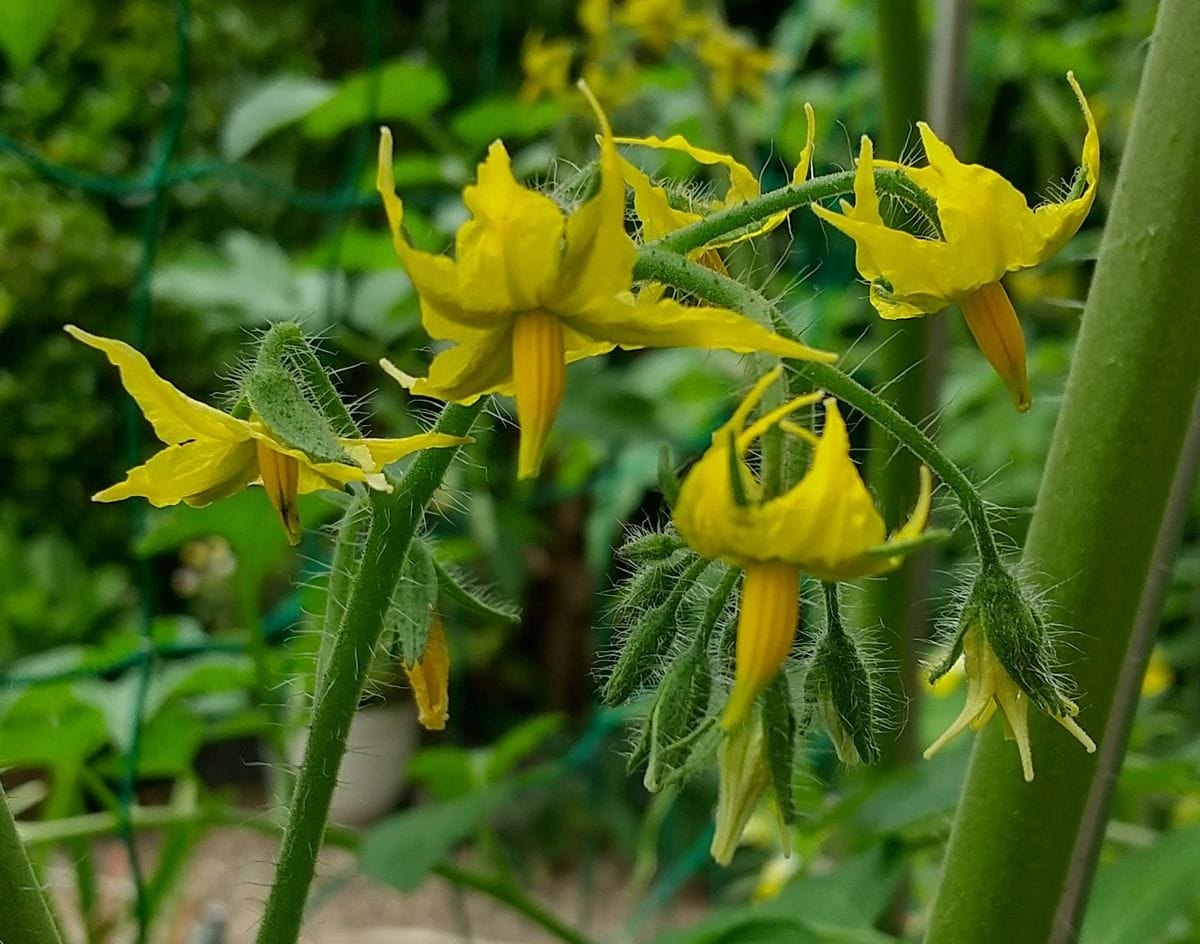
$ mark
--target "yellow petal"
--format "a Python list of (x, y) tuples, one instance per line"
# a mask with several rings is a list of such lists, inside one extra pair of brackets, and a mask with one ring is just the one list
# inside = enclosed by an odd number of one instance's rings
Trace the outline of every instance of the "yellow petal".
[(144, 497), (156, 507), (169, 506), (183, 502), (200, 507), (238, 491), (257, 479), (258, 471), (254, 440), (249, 438), (243, 441), (200, 440), (165, 447), (143, 464), (129, 471), (125, 480), (94, 495), (93, 501), (110, 502), (132, 497)]
[(762, 352), (795, 359), (834, 362), (836, 356), (781, 337), (751, 319), (727, 309), (685, 306), (673, 300), (661, 299), (652, 304), (634, 305), (612, 298), (603, 302), (599, 301), (587, 310), (563, 315), (564, 322), (582, 334), (610, 341), (622, 347), (692, 347), (725, 349), (740, 353)]
[(123, 386), (135, 401), (161, 441), (173, 445), (200, 439), (218, 440), (227, 444), (250, 439), (244, 423), (221, 411), (188, 397), (156, 374), (143, 354), (124, 342), (93, 335), (73, 325), (65, 325), (64, 330), (75, 339), (103, 352), (119, 372)]
[(463, 200), (472, 217), (459, 228), (456, 238), (456, 266), (461, 295), (467, 307), (476, 311), (517, 312), (544, 306), (551, 298), (556, 286), (564, 232), (564, 215), (552, 199), (521, 186), (512, 175), (510, 157), (500, 140), (490, 146), (486, 160), (478, 166), (477, 183), (464, 188)]
[(481, 395), (496, 391), (510, 383), (512, 378), (511, 339), (512, 330), (510, 325), (495, 331), (466, 334), (456, 345), (434, 355), (427, 377), (415, 379), (410, 388), (413, 393), (461, 403), (472, 403)]
[(256, 440), (256, 447), (258, 463), (262, 484), (272, 505), (278, 514), (290, 544), (295, 545), (299, 543), (301, 532), (297, 501), (299, 474), (299, 464), (296, 459), (273, 449), (262, 440)]
[(757, 176), (745, 166), (730, 155), (692, 145), (684, 136), (676, 134), (664, 139), (655, 136), (643, 137), (619, 137), (615, 139), (617, 144), (634, 145), (686, 154), (699, 163), (708, 166), (721, 166), (728, 172), (729, 186), (721, 203), (726, 207), (733, 206), (758, 197), (761, 191)]
[(666, 192), (663, 188), (654, 185), (646, 174), (627, 160), (621, 157), (620, 162), (623, 178), (633, 192), (634, 198), (634, 209), (642, 228), (641, 238), (644, 243), (652, 242), (676, 230), (702, 219), (700, 214), (677, 209), (671, 205)]
[(1068, 72), (1067, 77), (1085, 118), (1087, 130), (1082, 150), (1081, 161), (1085, 184), (1083, 192), (1074, 199), (1059, 203), (1046, 204), (1037, 208), (1034, 213), (1038, 235), (1041, 245), (1037, 252), (1041, 259), (1052, 257), (1076, 233), (1093, 205), (1100, 172), (1100, 150), (1098, 132), (1090, 107), (1072, 72)]
[(535, 311), (521, 314), (516, 319), (512, 340), (512, 357), (515, 391), (521, 431), (519, 445), (518, 478), (535, 477), (540, 469), (544, 447), (560, 405), (565, 385), (565, 363), (562, 325), (558, 318), (547, 312)]
[(413, 453), (427, 449), (453, 447), (466, 444), (474, 441), (472, 437), (429, 432), (405, 437), (385, 439), (363, 438), (346, 438), (338, 440), (339, 444), (349, 449), (365, 448), (370, 456), (371, 464), (370, 472), (379, 472), (387, 465)]
[(728, 730), (742, 723), (746, 718), (758, 695), (772, 680), (784, 662), (794, 639), (798, 620), (799, 570), (793, 564), (777, 561), (749, 563), (745, 568), (740, 601), (736, 644), (735, 681), (721, 721), (721, 726)]
[(442, 622), (438, 614), (433, 614), (426, 650), (421, 659), (411, 668), (405, 666), (405, 672), (412, 688), (419, 714), (419, 723), (428, 730), (444, 730), (448, 716), (449, 655)]

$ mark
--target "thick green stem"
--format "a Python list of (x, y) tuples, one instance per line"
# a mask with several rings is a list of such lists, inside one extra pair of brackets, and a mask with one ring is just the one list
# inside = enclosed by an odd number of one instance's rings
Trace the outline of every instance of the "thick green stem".
[[(886, 401), (834, 366), (815, 362), (791, 361), (788, 368), (835, 397), (859, 410), (932, 469), (955, 495), (972, 530), (982, 562), (999, 563), (1000, 557), (984, 503), (970, 480), (936, 445), (923, 431)], [(643, 246), (634, 273), (636, 278), (663, 282), (710, 302), (732, 309), (769, 324), (782, 336), (795, 339), (796, 334), (776, 307), (759, 292), (690, 260), (654, 246)]]
[[(421, 521), (425, 509), (457, 450), (451, 448), (427, 450), (418, 456), (393, 494), (373, 493), (370, 499), (370, 522), (345, 611), (316, 693), (307, 744), (295, 791), (274, 880), (257, 938), (258, 944), (294, 944), (298, 937), (306, 900), (326, 826), (330, 804), (351, 723), (358, 705), (391, 595), (411, 541)], [(470, 407), (448, 404), (434, 430), (460, 436), (468, 432), (481, 407), (481, 401)]]
[(6, 944), (60, 944), (61, 939), (43, 891), (24, 848), (2, 787), (0, 785), (0, 940)]
[(1038, 777), (1032, 784), (1022, 783), (1014, 751), (991, 724), (978, 740), (952, 834), (927, 941), (931, 944), (998, 944), (1016, 941), (1067, 943), (1075, 940), (1136, 702), (1127, 680), (1142, 676), (1147, 647), (1131, 644), (1136, 626), (1157, 623), (1162, 581), (1150, 579), (1173, 526), (1166, 512), (1197, 392), (1200, 336), (1191, 272), (1194, 266), (1196, 222), (1200, 217), (1200, 110), (1179, 105), (1200, 100), (1200, 7), (1192, 0), (1162, 0), (1109, 218), (1025, 552), (1030, 568), (1044, 578), (1053, 616), (1072, 629), (1072, 670), (1082, 694), (1079, 721), (1101, 745), (1097, 755), (1084, 756), (1057, 725), (1039, 714), (1029, 719)]

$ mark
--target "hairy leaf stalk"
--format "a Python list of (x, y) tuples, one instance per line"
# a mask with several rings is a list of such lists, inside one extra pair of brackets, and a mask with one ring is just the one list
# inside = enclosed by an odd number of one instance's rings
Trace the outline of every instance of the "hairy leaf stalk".
[(1133, 638), (1135, 626), (1156, 624), (1163, 581), (1148, 579), (1172, 523), (1165, 514), (1200, 380), (1200, 325), (1190, 273), (1194, 265), (1195, 222), (1200, 216), (1200, 110), (1178, 106), (1200, 100), (1200, 7), (1192, 0), (1163, 0), (1150, 46), (1129, 138), (1025, 552), (1027, 563), (1044, 578), (1053, 615), (1074, 630), (1072, 671), (1083, 694), (1079, 722), (1095, 736), (1101, 751), (1089, 757), (1067, 748), (1062, 731), (1039, 713), (1030, 718), (1030, 738), (1045, 746), (1035, 782), (1022, 783), (1014, 752), (1002, 743), (997, 725), (984, 730), (975, 748), (929, 927), (927, 944), (1000, 944), (1016, 940), (1068, 944), (1076, 939), (1136, 698), (1116, 697), (1121, 679), (1141, 678), (1147, 649)]
[(44, 894), (20, 838), (2, 786), (0, 786), (0, 940), (6, 944), (59, 944), (61, 939)]

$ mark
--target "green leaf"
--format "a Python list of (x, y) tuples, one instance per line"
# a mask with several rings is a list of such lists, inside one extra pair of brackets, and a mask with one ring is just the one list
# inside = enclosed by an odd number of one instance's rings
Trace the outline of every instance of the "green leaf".
[(15, 698), (0, 717), (0, 767), (77, 766), (109, 740), (102, 712), (77, 696), (75, 686), (64, 684), (47, 684), (30, 689)]
[(449, 802), (422, 805), (385, 821), (367, 833), (360, 848), (360, 866), (366, 875), (401, 891), (412, 891), (420, 885), (434, 867), (463, 839), (472, 833), (483, 819), (511, 799), (513, 785), (507, 784), (471, 794)]
[(62, 0), (4, 0), (0, 5), (0, 48), (7, 58), (14, 73), (24, 72), (33, 62), (49, 38), (62, 7)]
[(1098, 871), (1079, 944), (1147, 944), (1156, 940), (1176, 915), (1191, 904), (1200, 888), (1200, 827), (1194, 826), (1165, 835), (1152, 848), (1128, 854)]
[(412, 756), (406, 769), (406, 774), (409, 779), (422, 785), (439, 801), (455, 800), (469, 794), (479, 785), (474, 770), (472, 754), (465, 749), (449, 745), (441, 745), (422, 749)]
[(511, 771), (516, 765), (534, 752), (543, 741), (563, 728), (566, 719), (564, 715), (557, 713), (546, 713), (526, 720), (509, 731), (488, 750), (484, 774), (487, 782), (495, 782)]
[(547, 100), (531, 104), (510, 96), (496, 96), (473, 103), (454, 115), (450, 122), (453, 132), (474, 149), (481, 149), (498, 137), (509, 140), (535, 137), (555, 125), (562, 117), (562, 108), (553, 101)]
[(373, 117), (369, 113), (370, 77), (368, 73), (358, 73), (342, 81), (333, 96), (315, 108), (307, 117), (303, 126), (305, 133), (315, 138), (326, 138), (370, 118), (419, 122), (428, 117), (445, 103), (449, 96), (449, 87), (442, 73), (436, 67), (399, 60), (394, 60), (381, 66), (378, 77), (378, 99)]
[(398, 650), (405, 667), (412, 668), (424, 655), (436, 605), (438, 590), (438, 578), (432, 555), (424, 541), (415, 538), (410, 545), (404, 565), (393, 592), (392, 599), (385, 617), (384, 631)]
[(329, 83), (303, 76), (280, 75), (261, 85), (232, 109), (221, 132), (221, 152), (228, 160), (238, 160), (251, 151), (256, 145), (276, 131), (302, 118), (333, 95), (336, 88)]

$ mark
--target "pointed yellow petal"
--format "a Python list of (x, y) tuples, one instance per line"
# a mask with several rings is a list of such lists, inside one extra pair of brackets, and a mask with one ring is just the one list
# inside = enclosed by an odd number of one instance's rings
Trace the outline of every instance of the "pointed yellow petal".
[(761, 191), (757, 176), (745, 166), (730, 155), (692, 145), (684, 136), (676, 134), (664, 140), (656, 136), (642, 137), (615, 137), (616, 144), (634, 145), (659, 150), (667, 150), (686, 154), (699, 163), (708, 166), (721, 166), (728, 172), (729, 186), (721, 203), (726, 207), (736, 205), (758, 197)]
[(763, 352), (789, 358), (830, 363), (836, 360), (836, 356), (781, 337), (749, 318), (726, 309), (684, 306), (674, 300), (662, 299), (652, 304), (634, 305), (612, 298), (603, 301), (598, 300), (589, 309), (563, 316), (566, 324), (583, 334), (611, 341), (622, 347), (690, 347), (726, 349), (739, 353)]
[(565, 385), (565, 367), (562, 326), (558, 318), (548, 312), (534, 311), (518, 315), (514, 326), (512, 342), (513, 377), (521, 430), (518, 465), (518, 478), (535, 477), (540, 469), (544, 447), (560, 405)]
[(156, 507), (164, 507), (183, 502), (200, 507), (234, 493), (254, 481), (258, 472), (253, 439), (235, 442), (208, 439), (168, 446), (157, 453), (145, 463), (130, 470), (125, 480), (94, 495), (93, 501), (110, 502), (132, 497), (144, 497)]
[(776, 561), (756, 563), (746, 565), (740, 599), (735, 662), (735, 681), (720, 724), (728, 731), (745, 721), (757, 696), (771, 681), (782, 665), (794, 640), (798, 619), (799, 569), (792, 564)]
[(118, 368), (123, 386), (135, 401), (161, 441), (173, 445), (199, 439), (219, 440), (226, 444), (250, 439), (243, 422), (221, 411), (188, 397), (156, 374), (143, 354), (124, 342), (91, 334), (73, 325), (65, 325), (64, 330), (75, 339), (103, 352), (111, 363)]
[(405, 437), (384, 439), (364, 438), (360, 439), (352, 438), (339, 439), (339, 444), (349, 449), (366, 448), (371, 460), (371, 472), (381, 471), (385, 466), (415, 452), (433, 448), (444, 448), (457, 446), (473, 442), (473, 438), (469, 436), (456, 436), (439, 433), (423, 433)]

